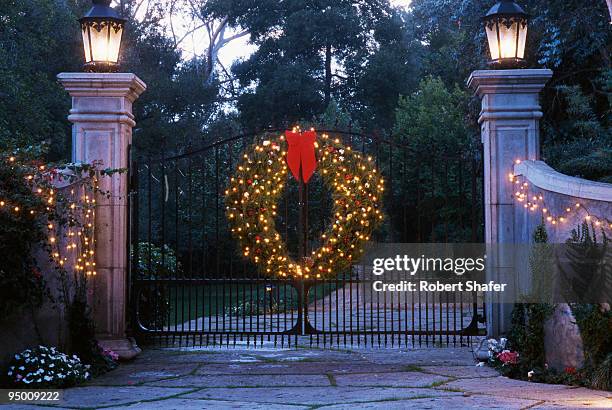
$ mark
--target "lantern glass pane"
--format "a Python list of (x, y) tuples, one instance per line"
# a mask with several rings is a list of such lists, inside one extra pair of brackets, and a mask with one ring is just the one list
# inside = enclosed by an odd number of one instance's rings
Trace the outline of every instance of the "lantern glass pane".
[(110, 30), (110, 41), (108, 47), (108, 61), (116, 63), (118, 60), (119, 54), (122, 35), (122, 27), (118, 25), (114, 25)]
[(107, 22), (96, 22), (90, 27), (92, 49), (93, 53), (93, 61), (101, 62), (102, 61), (108, 61), (109, 53), (109, 26)]
[(92, 61), (91, 51), (90, 47), (89, 36), (90, 27), (88, 25), (84, 24), (85, 29), (81, 29), (83, 40), (84, 52), (85, 58), (85, 62), (88, 63)]
[(491, 25), (487, 24), (485, 25), (488, 42), (492, 60), (497, 60), (500, 58), (499, 51), (497, 33), (496, 24), (494, 23)]
[(499, 30), (500, 44), (500, 48), (501, 58), (513, 58), (517, 57), (517, 47), (518, 25), (517, 21), (510, 24), (506, 24), (506, 22), (501, 22), (498, 24)]
[(519, 34), (518, 50), (517, 57), (523, 59), (524, 57), (525, 49), (527, 33), (527, 25), (525, 24), (526, 25), (520, 27)]

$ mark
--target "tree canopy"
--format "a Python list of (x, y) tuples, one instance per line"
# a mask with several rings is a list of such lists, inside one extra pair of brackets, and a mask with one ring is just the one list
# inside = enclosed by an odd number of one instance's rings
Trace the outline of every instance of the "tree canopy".
[[(432, 78), (451, 94), (464, 87), (471, 70), (486, 68), (487, 48), (481, 17), (494, 2), (490, 0), (414, 0), (408, 8), (393, 8), (387, 0), (260, 0), (119, 0), (115, 6), (130, 19), (121, 56), (123, 70), (137, 73), (149, 86), (135, 107), (138, 120), (134, 143), (139, 150), (178, 149), (239, 128), (254, 130), (286, 126), (300, 121), (313, 124), (340, 113), (343, 123), (367, 131), (388, 132), (402, 130), (404, 139), (430, 133), (432, 138), (439, 130), (403, 126), (407, 102), (428, 91), (424, 79)], [(612, 139), (610, 131), (611, 39), (609, 11), (604, 1), (573, 0), (560, 3), (541, 0), (520, 1), (532, 17), (528, 30), (527, 57), (529, 67), (550, 67), (555, 74), (543, 93), (543, 153), (546, 160), (564, 173), (609, 181)], [(0, 137), (5, 145), (24, 145), (49, 140), (52, 157), (69, 157), (70, 133), (66, 116), (70, 100), (54, 78), (61, 71), (80, 71), (82, 54), (77, 19), (89, 6), (88, 0), (5, 0), (0, 5)], [(247, 36), (257, 51), (227, 68), (219, 59), (219, 50), (236, 38)], [(185, 53), (180, 47), (189, 35), (203, 27), (209, 40), (201, 55)], [(461, 118), (465, 130), (474, 130), (479, 105), (475, 100), (462, 104)], [(172, 16), (181, 11), (189, 29), (184, 35), (177, 34)], [(459, 132), (455, 140), (474, 144)]]

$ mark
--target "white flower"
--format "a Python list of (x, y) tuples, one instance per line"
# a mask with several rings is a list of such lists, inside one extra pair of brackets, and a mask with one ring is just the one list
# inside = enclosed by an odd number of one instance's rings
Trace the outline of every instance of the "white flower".
[(18, 369), (23, 371), (24, 369), (25, 371), (25, 367), (24, 366), (20, 366)]
[(19, 356), (21, 355), (15, 354), (15, 360), (20, 360), (21, 357)]
[(269, 140), (265, 140), (264, 142), (263, 140), (263, 146), (266, 146), (270, 145), (270, 141)]
[(49, 376), (44, 376), (44, 380), (47, 381), (51, 381), (53, 378)]
[(534, 371), (532, 370), (527, 373), (528, 378), (530, 378), (534, 375)]

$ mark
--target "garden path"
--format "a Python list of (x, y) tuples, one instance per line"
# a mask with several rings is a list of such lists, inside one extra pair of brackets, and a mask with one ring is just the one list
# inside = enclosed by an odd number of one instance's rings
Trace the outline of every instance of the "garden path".
[[(136, 359), (82, 386), (65, 390), (64, 401), (55, 408), (179, 409), (183, 410), (198, 409), (392, 409), (505, 408), (511, 409), (612, 408), (612, 393), (559, 385), (548, 385), (513, 380), (500, 376), (492, 368), (475, 366), (470, 348), (416, 349), (369, 349), (329, 350), (305, 348), (280, 349), (265, 345), (255, 348), (147, 349)], [(36, 406), (6, 406), (7, 409), (36, 409)]]

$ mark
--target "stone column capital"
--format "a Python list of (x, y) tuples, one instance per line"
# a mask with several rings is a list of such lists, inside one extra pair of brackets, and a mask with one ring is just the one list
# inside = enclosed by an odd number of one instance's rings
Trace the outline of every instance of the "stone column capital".
[(75, 124), (80, 123), (114, 123), (125, 124), (131, 127), (136, 126), (132, 112), (132, 104), (146, 89), (145, 83), (133, 73), (61, 73), (56, 77), (72, 98), (72, 106), (68, 120)]
[(57, 75), (58, 80), (64, 87), (71, 97), (124, 97), (133, 103), (146, 89), (146, 85), (139, 77), (132, 73), (98, 73), (72, 72), (70, 73), (61, 73)]
[(482, 109), (480, 115), (479, 124), (489, 120), (539, 120), (542, 116), (541, 107), (539, 103), (539, 94), (554, 73), (548, 69), (516, 69), (512, 70), (484, 70), (474, 71), (470, 76), (467, 83), (468, 87), (474, 89), (476, 94), (482, 99)]
[(475, 90), (475, 94), (481, 97), (488, 94), (537, 94), (542, 90), (553, 74), (552, 70), (548, 69), (513, 69), (509, 70), (479, 70), (472, 72), (467, 82), (468, 87)]

